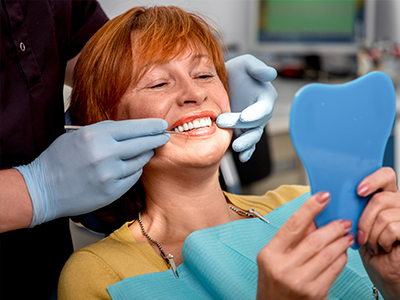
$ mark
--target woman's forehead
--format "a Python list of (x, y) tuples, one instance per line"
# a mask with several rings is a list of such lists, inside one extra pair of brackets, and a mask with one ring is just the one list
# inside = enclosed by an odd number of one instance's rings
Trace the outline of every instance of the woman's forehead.
[(148, 70), (158, 66), (170, 63), (171, 61), (180, 60), (184, 60), (189, 59), (190, 63), (199, 64), (208, 64), (213, 66), (212, 62), (212, 58), (205, 48), (201, 49), (196, 49), (192, 47), (188, 47), (177, 51), (167, 56), (165, 54), (161, 53), (150, 59), (142, 67), (138, 66), (143, 71), (148, 71)]

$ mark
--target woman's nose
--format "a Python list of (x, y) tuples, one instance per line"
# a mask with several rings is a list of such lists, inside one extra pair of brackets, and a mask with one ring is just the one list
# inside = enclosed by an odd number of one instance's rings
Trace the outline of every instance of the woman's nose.
[(186, 80), (182, 83), (180, 96), (178, 96), (178, 104), (180, 105), (191, 104), (200, 104), (206, 100), (208, 96), (207, 90), (202, 86), (195, 82), (197, 80), (195, 79), (189, 78), (191, 79)]

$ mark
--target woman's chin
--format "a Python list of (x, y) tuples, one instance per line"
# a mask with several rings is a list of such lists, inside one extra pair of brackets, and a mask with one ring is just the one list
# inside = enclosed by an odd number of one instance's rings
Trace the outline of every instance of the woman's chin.
[(179, 166), (186, 168), (200, 168), (213, 167), (217, 164), (219, 164), (225, 153), (231, 141), (231, 132), (227, 130), (217, 130), (213, 135), (203, 138), (184, 139), (172, 136), (170, 141), (165, 145), (156, 149), (155, 154), (148, 164), (156, 168), (179, 168)]

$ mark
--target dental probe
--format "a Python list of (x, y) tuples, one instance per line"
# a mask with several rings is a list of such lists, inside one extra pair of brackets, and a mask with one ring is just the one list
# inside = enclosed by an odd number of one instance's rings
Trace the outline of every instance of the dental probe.
[[(67, 130), (77, 130), (81, 128), (82, 127), (84, 126), (76, 125), (64, 125), (64, 129)], [(168, 131), (164, 131), (163, 133), (177, 134), (181, 134), (190, 135), (190, 134), (182, 132)]]

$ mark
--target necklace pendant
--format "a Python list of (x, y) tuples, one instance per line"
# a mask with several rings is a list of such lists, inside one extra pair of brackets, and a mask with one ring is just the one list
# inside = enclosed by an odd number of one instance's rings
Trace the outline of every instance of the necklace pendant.
[(165, 256), (165, 257), (169, 264), (174, 274), (177, 279), (179, 278), (179, 276), (177, 272), (177, 268), (172, 254), (169, 254)]
[(248, 211), (253, 214), (255, 215), (262, 220), (269, 224), (270, 222), (266, 219), (260, 214), (253, 209), (249, 209)]

